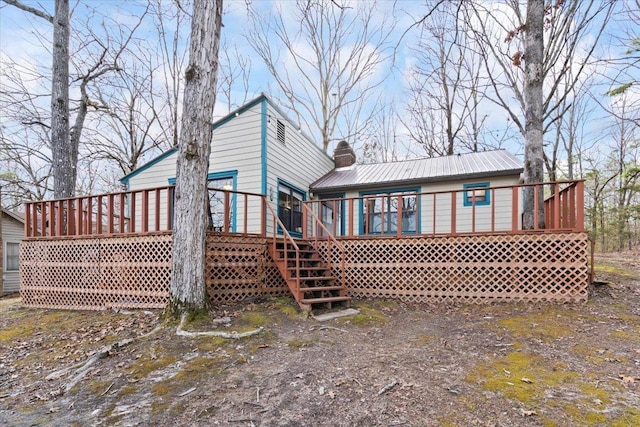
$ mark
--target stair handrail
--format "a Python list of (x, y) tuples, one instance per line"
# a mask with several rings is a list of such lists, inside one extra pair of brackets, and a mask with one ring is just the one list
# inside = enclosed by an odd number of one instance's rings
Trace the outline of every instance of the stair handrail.
[(277, 215), (270, 203), (266, 200), (266, 196), (262, 196), (266, 205), (274, 218), (273, 224), (272, 253), (276, 254), (277, 228), (278, 224), (283, 233), (284, 241), (284, 246), (283, 250), (284, 254), (284, 259), (285, 277), (286, 279), (286, 271), (288, 268), (288, 257), (287, 242), (290, 241), (295, 251), (295, 262), (296, 284), (295, 295), (297, 301), (299, 297), (300, 281), (300, 250), (295, 241)]
[[(346, 289), (346, 278), (345, 274), (346, 256), (346, 250), (345, 248), (319, 219), (312, 209), (309, 208), (307, 204), (303, 204), (303, 208), (306, 215), (311, 215), (312, 223), (319, 225), (324, 232), (327, 239), (332, 244), (329, 244), (329, 265), (332, 265), (333, 253), (333, 246), (337, 247), (340, 252), (341, 260), (341, 275), (340, 279), (342, 287)], [(313, 236), (315, 244), (317, 248), (318, 236), (317, 228), (316, 228)], [(304, 238), (308, 239), (306, 231)], [(307, 221), (303, 221), (305, 226)]]

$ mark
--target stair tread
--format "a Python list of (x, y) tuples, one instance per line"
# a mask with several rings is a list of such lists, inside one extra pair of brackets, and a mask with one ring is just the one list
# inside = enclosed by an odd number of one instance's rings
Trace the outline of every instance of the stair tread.
[(301, 287), (300, 290), (302, 292), (324, 291), (339, 290), (343, 289), (343, 287), (341, 286), (335, 285), (337, 286), (328, 286), (308, 287)]
[[(298, 278), (302, 281), (321, 280), (336, 280), (336, 277), (332, 276), (303, 276)], [(298, 279), (297, 277), (293, 277), (290, 279), (294, 280)]]
[(337, 296), (335, 297), (311, 298), (306, 298), (299, 300), (303, 303), (308, 304), (320, 303), (329, 302), (350, 301), (352, 298), (348, 296)]
[[(300, 267), (300, 270), (329, 270), (329, 267), (325, 266), (307, 266), (303, 267)], [(288, 270), (293, 271), (297, 270), (296, 269), (296, 267), (288, 267)]]

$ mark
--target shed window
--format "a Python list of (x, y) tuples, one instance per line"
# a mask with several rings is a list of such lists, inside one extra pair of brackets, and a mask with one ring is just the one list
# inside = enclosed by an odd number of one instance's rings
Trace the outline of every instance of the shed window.
[(19, 271), (19, 243), (11, 242), (7, 242), (5, 248), (5, 271)]
[(464, 196), (464, 206), (483, 206), (490, 205), (491, 194), (489, 189), (490, 183), (486, 182), (484, 183), (480, 183), (466, 184), (463, 186), (464, 190), (463, 194)]
[(277, 120), (277, 137), (278, 141), (284, 144), (285, 142), (285, 125), (283, 121)]

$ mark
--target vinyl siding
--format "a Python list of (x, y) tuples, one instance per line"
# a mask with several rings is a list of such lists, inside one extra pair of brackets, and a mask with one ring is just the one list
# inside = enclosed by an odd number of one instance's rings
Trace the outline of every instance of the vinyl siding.
[[(261, 103), (258, 104), (236, 116), (214, 129), (211, 146), (209, 173), (232, 171), (237, 171), (236, 191), (261, 193)], [(141, 171), (129, 179), (129, 189), (134, 190), (161, 187), (169, 185), (169, 179), (176, 177), (177, 151), (148, 168)], [(260, 217), (260, 201), (253, 196), (249, 201), (248, 233), (259, 233), (261, 228)], [(237, 213), (235, 220), (236, 224), (244, 224), (244, 197), (237, 197), (236, 207)], [(164, 197), (161, 201), (161, 215), (165, 216), (167, 203)], [(151, 207), (156, 202), (152, 194), (149, 203)], [(136, 228), (139, 229), (141, 222), (137, 214)], [(149, 219), (150, 224), (154, 221), (153, 214)], [(141, 205), (139, 200), (136, 204), (138, 210)]]
[[(3, 258), (6, 253), (6, 243), (20, 243), (24, 235), (24, 225), (18, 221), (3, 214), (2, 217), (3, 222), (2, 227), (2, 232)], [(3, 272), (2, 270), (3, 278), (3, 284), (2, 293), (19, 292), (19, 271), (5, 271), (5, 260), (3, 259)]]
[[(303, 134), (299, 132), (296, 125), (285, 118), (274, 108), (268, 103), (269, 122), (267, 125), (267, 196), (273, 192), (274, 200), (270, 202), (277, 213), (277, 202), (278, 180), (282, 180), (289, 184), (302, 190), (306, 193), (306, 200), (310, 200), (309, 189), (310, 184), (329, 172), (334, 168), (333, 159), (326, 154)], [(285, 124), (285, 140), (284, 144), (277, 139), (277, 123), (278, 119)], [(272, 229), (272, 219), (267, 224), (269, 234)]]

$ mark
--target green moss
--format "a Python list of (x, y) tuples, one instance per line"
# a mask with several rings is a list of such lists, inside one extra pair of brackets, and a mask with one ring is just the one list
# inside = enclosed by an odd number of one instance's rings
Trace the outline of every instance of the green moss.
[(237, 318), (238, 324), (246, 326), (249, 330), (258, 328), (266, 326), (269, 322), (269, 318), (265, 314), (258, 312), (249, 311), (245, 311)]
[(415, 345), (420, 347), (429, 345), (433, 343), (435, 339), (435, 337), (425, 334), (423, 334), (416, 338), (412, 340), (412, 341)]
[(552, 341), (572, 334), (573, 330), (572, 323), (577, 320), (583, 320), (574, 312), (553, 307), (547, 307), (544, 312), (511, 317), (500, 320), (498, 324), (501, 328), (511, 334), (514, 338), (533, 339), (538, 339), (546, 343), (554, 342)]
[(611, 337), (622, 340), (626, 342), (633, 342), (640, 343), (640, 327), (629, 330), (624, 330), (626, 331), (619, 330), (611, 332), (610, 335)]
[(129, 396), (138, 392), (139, 388), (135, 385), (131, 384), (127, 385), (119, 390), (116, 397), (120, 398), (124, 397)]
[[(576, 377), (576, 373), (568, 372), (566, 366), (562, 363), (544, 359), (540, 356), (519, 352), (512, 352), (504, 356), (478, 365), (467, 375), (466, 381), (479, 384), (487, 391), (500, 392), (509, 398), (530, 406), (538, 401), (550, 387), (565, 383)], [(526, 378), (533, 382), (527, 383), (521, 379)]]
[(351, 323), (351, 324), (363, 326), (379, 324), (383, 324), (388, 322), (389, 318), (378, 310), (377, 309), (364, 306), (359, 306), (358, 309), (360, 312), (356, 315), (347, 317), (340, 319), (336, 319), (342, 323)]
[(640, 425), (640, 409), (634, 408), (626, 408), (623, 414), (611, 420), (610, 425), (612, 427), (627, 427), (636, 426)]
[(177, 356), (170, 354), (159, 356), (155, 354), (156, 350), (152, 349), (142, 357), (136, 360), (133, 364), (131, 374), (134, 375), (138, 378), (145, 378), (152, 372), (159, 369), (164, 368), (174, 363), (178, 360)]
[(600, 273), (601, 274), (611, 274), (622, 277), (632, 279), (640, 279), (640, 275), (634, 272), (624, 268), (610, 265), (606, 264), (596, 263), (594, 266), (594, 270), (596, 274)]

